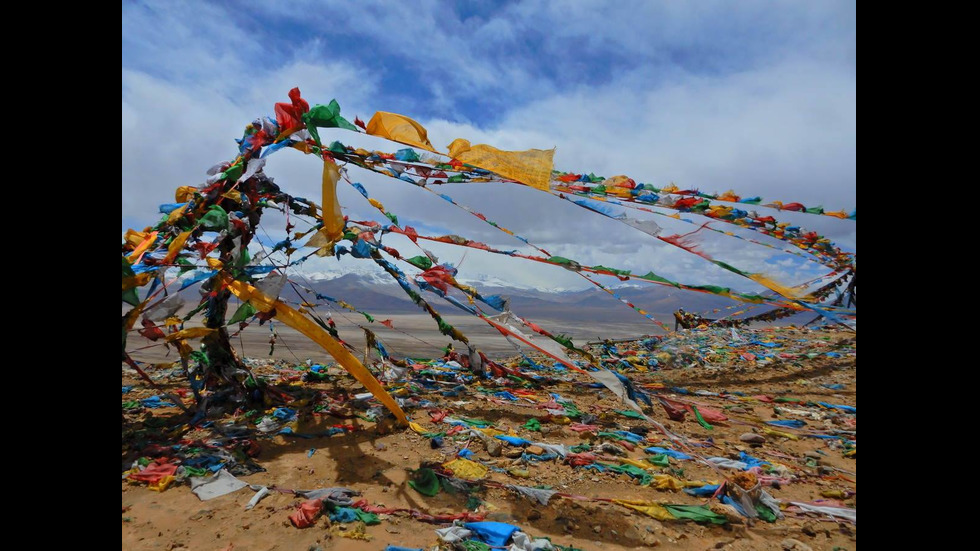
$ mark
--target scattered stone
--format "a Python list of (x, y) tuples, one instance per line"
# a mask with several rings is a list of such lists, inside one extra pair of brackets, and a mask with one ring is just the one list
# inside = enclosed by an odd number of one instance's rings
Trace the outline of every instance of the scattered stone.
[(601, 525), (596, 525), (593, 527), (593, 531), (598, 534), (599, 533), (601, 533), (602, 529)]
[(811, 547), (798, 540), (791, 538), (785, 538), (781, 543), (782, 548), (787, 551), (814, 551)]
[(492, 457), (500, 457), (502, 453), (502, 448), (503, 444), (500, 440), (494, 439), (488, 439), (486, 443), (486, 447), (488, 454)]
[(537, 455), (541, 455), (545, 453), (544, 449), (538, 446), (533, 446), (533, 445), (526, 448), (526, 450), (528, 454)]
[(211, 509), (202, 509), (190, 517), (190, 520), (196, 521), (205, 518), (210, 519), (213, 517), (214, 513)]
[(752, 444), (761, 444), (765, 442), (766, 438), (762, 435), (754, 433), (744, 433), (739, 437), (740, 441)]

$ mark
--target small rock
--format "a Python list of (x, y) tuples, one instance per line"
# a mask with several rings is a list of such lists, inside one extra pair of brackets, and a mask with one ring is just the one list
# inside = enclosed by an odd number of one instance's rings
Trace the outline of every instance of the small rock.
[(386, 449), (386, 445), (380, 442), (376, 442), (374, 445), (375, 449), (379, 451), (383, 451)]
[(538, 446), (530, 446), (526, 449), (527, 453), (535, 455), (540, 455), (544, 454), (544, 449)]
[(766, 440), (764, 436), (759, 434), (753, 433), (745, 433), (739, 436), (740, 441), (752, 444), (763, 444)]
[(520, 448), (512, 448), (503, 453), (503, 455), (509, 458), (518, 458), (523, 454), (523, 450)]
[(195, 521), (200, 520), (203, 518), (207, 518), (209, 519), (213, 517), (214, 513), (211, 509), (202, 509), (190, 517), (190, 519)]
[(601, 533), (602, 529), (601, 525), (597, 525), (593, 527), (593, 531), (598, 534), (599, 533)]
[(500, 457), (502, 453), (502, 441), (495, 439), (488, 439), (486, 445), (487, 451), (491, 457)]
[(823, 456), (815, 451), (806, 451), (804, 455), (809, 458), (820, 459), (823, 457)]
[(785, 538), (781, 543), (784, 550), (789, 551), (813, 551), (811, 547), (798, 540), (791, 538)]
[(812, 523), (805, 523), (801, 528), (802, 533), (810, 537), (816, 537), (817, 534)]

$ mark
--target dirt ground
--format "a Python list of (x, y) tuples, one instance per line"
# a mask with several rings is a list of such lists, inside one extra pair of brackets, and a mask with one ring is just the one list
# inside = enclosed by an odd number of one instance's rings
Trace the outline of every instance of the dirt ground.
[[(503, 456), (491, 456), (481, 440), (447, 437), (439, 449), (421, 434), (352, 416), (361, 412), (340, 400), (331, 411), (312, 411), (314, 403), (366, 391), (339, 367), (329, 364), (330, 382), (302, 382), (295, 359), (253, 368), (256, 374), (278, 377), (284, 388), (315, 398), (300, 406), (296, 433), (315, 433), (335, 425), (353, 425), (356, 429), (332, 436), (305, 439), (278, 434), (251, 438), (261, 448), (253, 460), (266, 471), (239, 477), (246, 483), (278, 488), (249, 511), (244, 508), (256, 493), (247, 488), (204, 502), (183, 482), (158, 493), (124, 478), (147, 444), (174, 445), (215, 441), (217, 432), (188, 426), (189, 417), (176, 407), (132, 407), (132, 402), (162, 394), (124, 365), (122, 443), (122, 548), (128, 550), (380, 550), (389, 544), (428, 549), (440, 543), (434, 529), (449, 525), (425, 522), (396, 513), (379, 515), (381, 523), (370, 527), (354, 522), (346, 528), (362, 529), (370, 541), (344, 538), (324, 515), (311, 528), (295, 529), (287, 518), (304, 499), (285, 491), (344, 486), (358, 491), (372, 505), (412, 509), (431, 514), (471, 512), (517, 526), (530, 535), (582, 550), (669, 549), (773, 549), (856, 550), (856, 524), (792, 510), (788, 503), (828, 499), (831, 504), (856, 509), (856, 415), (820, 406), (816, 402), (856, 407), (856, 333), (840, 330), (809, 331), (792, 328), (769, 328), (755, 331), (739, 330), (742, 339), (778, 345), (770, 347), (727, 342), (725, 331), (684, 331), (654, 349), (628, 350), (631, 344), (618, 345), (619, 357), (651, 358), (662, 352), (659, 369), (621, 371), (647, 393), (724, 412), (727, 420), (704, 427), (691, 415), (673, 422), (656, 402), (646, 413), (669, 430), (704, 446), (696, 450), (703, 456), (738, 458), (740, 452), (787, 467), (786, 481), (764, 489), (781, 502), (785, 517), (774, 522), (736, 517), (723, 526), (657, 520), (602, 498), (696, 505), (719, 501), (640, 484), (628, 475), (577, 468), (559, 460), (523, 462)], [(495, 428), (535, 441), (567, 445), (615, 442), (590, 432), (576, 433), (532, 403), (548, 401), (548, 393), (558, 393), (584, 413), (595, 415), (601, 432), (649, 427), (646, 440), (626, 455), (639, 461), (649, 456), (643, 446), (673, 447), (650, 423), (613, 412), (628, 409), (607, 390), (591, 388), (588, 376), (573, 373), (565, 381), (533, 388), (533, 399), (514, 402), (493, 397), (493, 392), (508, 390), (488, 380), (469, 385), (456, 396), (442, 396), (449, 384), (430, 391), (414, 383), (405, 392), (433, 403), (407, 412), (428, 431), (445, 431), (450, 426), (430, 420), (429, 412), (443, 410), (451, 417), (486, 420)], [(553, 496), (546, 507), (499, 486), (475, 491), (479, 505), (462, 493), (425, 496), (407, 484), (422, 464), (450, 462), (465, 445), (474, 453), (473, 460), (500, 467), (526, 470), (527, 479), (491, 469), (485, 480), (505, 484), (547, 487), (589, 500)], [(664, 471), (683, 481), (719, 481), (740, 471), (715, 470), (694, 461), (672, 462)], [(161, 363), (148, 371), (165, 392), (182, 392), (188, 407), (194, 402), (177, 364)], [(802, 437), (809, 432), (824, 433), (849, 431), (850, 449), (842, 448), (838, 440)], [(762, 424), (775, 419), (805, 419), (805, 429), (792, 429)], [(244, 423), (248, 413), (239, 410), (211, 420)], [(523, 426), (532, 417), (542, 420), (542, 432), (532, 432)], [(762, 445), (739, 440), (748, 432), (764, 436)], [(504, 366), (516, 361), (489, 354)], [(615, 456), (603, 455), (602, 461), (615, 463)], [(766, 350), (782, 355), (760, 358)]]

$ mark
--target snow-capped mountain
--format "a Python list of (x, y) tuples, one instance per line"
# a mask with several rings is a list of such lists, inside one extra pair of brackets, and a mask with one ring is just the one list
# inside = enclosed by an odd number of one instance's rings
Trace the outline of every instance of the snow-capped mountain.
[[(462, 283), (474, 286), (482, 295), (499, 295), (510, 300), (510, 307), (515, 313), (530, 318), (594, 321), (642, 321), (639, 315), (607, 293), (597, 288), (578, 290), (551, 289), (543, 290), (528, 286), (513, 285), (494, 277), (461, 278)], [(358, 270), (343, 274), (328, 272), (291, 275), (290, 279), (317, 292), (346, 302), (373, 315), (382, 316), (386, 314), (417, 313), (422, 312), (389, 275), (383, 272), (379, 273)], [(671, 313), (681, 306), (689, 311), (698, 312), (730, 306), (732, 301), (711, 295), (680, 291), (671, 287), (631, 282), (629, 286), (621, 286), (614, 289), (619, 295), (665, 322), (673, 319)], [(442, 313), (459, 313), (458, 309), (435, 294), (416, 289), (426, 301)], [(282, 295), (289, 300), (300, 300), (288, 286)], [(462, 297), (458, 291), (452, 290), (455, 296)]]

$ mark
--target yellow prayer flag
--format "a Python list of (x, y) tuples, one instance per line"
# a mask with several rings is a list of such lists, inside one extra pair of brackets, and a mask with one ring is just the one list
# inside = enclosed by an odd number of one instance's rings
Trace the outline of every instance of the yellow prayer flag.
[(124, 236), (124, 241), (129, 245), (136, 247), (146, 240), (150, 234), (147, 232), (142, 232), (131, 229), (128, 229)]
[(322, 208), (323, 232), (325, 237), (332, 241), (338, 241), (343, 236), (344, 222), (343, 217), (337, 196), (337, 184), (340, 179), (339, 167), (333, 161), (325, 159), (322, 177)]
[(186, 211), (189, 203), (174, 210), (169, 214), (167, 223), (171, 225), (175, 223), (183, 216)]
[(454, 460), (443, 464), (443, 466), (451, 470), (456, 477), (471, 481), (481, 479), (485, 477), (489, 470), (485, 465), (463, 458), (458, 458)]
[[(158, 232), (155, 231), (148, 234), (142, 233), (145, 236), (143, 240), (126, 258), (131, 263), (135, 263), (150, 246), (155, 242)], [(129, 243), (131, 239), (134, 239), (139, 232), (134, 232), (134, 235), (131, 235), (127, 232), (126, 238)]]
[(779, 294), (784, 297), (792, 299), (799, 299), (804, 298), (800, 292), (776, 281), (762, 274), (749, 274), (748, 277), (757, 283)]
[(388, 139), (397, 142), (431, 151), (437, 152), (428, 139), (426, 129), (414, 120), (399, 114), (379, 111), (375, 113), (368, 123), (366, 130), (368, 134)]
[(175, 198), (176, 202), (180, 203), (184, 203), (190, 201), (198, 190), (195, 186), (181, 186), (176, 189)]
[(146, 284), (151, 280), (153, 273), (151, 272), (145, 272), (132, 276), (122, 278), (122, 291), (125, 291), (134, 287), (142, 286)]
[(172, 262), (183, 248), (187, 240), (190, 236), (192, 232), (190, 230), (179, 234), (171, 243), (168, 248), (168, 253), (162, 261), (161, 264), (168, 264)]
[(532, 149), (524, 151), (505, 151), (483, 144), (472, 146), (469, 141), (461, 138), (453, 141), (449, 146), (449, 152), (450, 156), (460, 161), (495, 173), (535, 188), (548, 191), (555, 149), (546, 150)]
[(283, 302), (270, 297), (249, 284), (226, 277), (225, 282), (229, 290), (241, 300), (248, 301), (258, 310), (264, 312), (275, 310), (275, 318), (297, 330), (321, 346), (346, 370), (350, 373), (387, 408), (391, 411), (402, 425), (409, 425), (407, 416), (394, 399), (356, 357), (320, 327)]
[(217, 330), (205, 327), (193, 327), (186, 329), (174, 333), (168, 334), (165, 338), (167, 342), (171, 342), (178, 340), (200, 338), (208, 335)]
[(638, 511), (658, 520), (667, 521), (676, 520), (674, 516), (665, 508), (661, 505), (657, 503), (637, 500), (629, 500), (613, 499), (612, 501), (634, 510)]

